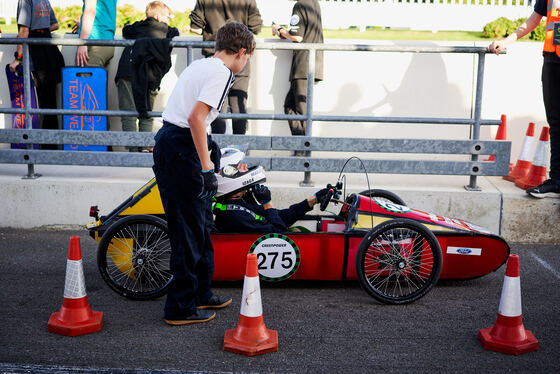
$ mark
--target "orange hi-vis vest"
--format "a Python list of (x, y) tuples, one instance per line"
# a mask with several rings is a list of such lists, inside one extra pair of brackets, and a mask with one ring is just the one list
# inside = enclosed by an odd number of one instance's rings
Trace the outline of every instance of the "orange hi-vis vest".
[[(560, 58), (560, 0), (548, 0), (547, 11), (547, 21), (545, 39), (543, 50), (545, 52), (555, 52)], [(554, 41), (555, 28), (556, 28), (557, 38), (555, 43)]]

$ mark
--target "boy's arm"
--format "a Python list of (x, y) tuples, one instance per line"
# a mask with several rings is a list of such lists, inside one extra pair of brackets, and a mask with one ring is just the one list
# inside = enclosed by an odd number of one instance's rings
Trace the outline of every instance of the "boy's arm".
[(51, 7), (50, 12), (50, 24), (49, 31), (51, 31), (51, 32), (59, 29), (59, 25), (53, 10)]
[[(97, 0), (84, 0), (84, 9), (82, 17), (81, 24), (80, 39), (88, 39), (90, 35), (93, 25), (96, 14), (96, 8)], [(76, 62), (78, 66), (82, 67), (87, 65), (87, 61), (89, 60), (89, 56), (87, 50), (87, 45), (78, 46), (76, 56)]]
[(252, 33), (256, 35), (260, 33), (262, 26), (262, 20), (260, 12), (258, 8), (255, 0), (252, 0), (249, 7), (248, 16), (248, 25), (247, 23), (248, 28)]
[(208, 144), (206, 126), (206, 119), (210, 111), (211, 107), (205, 103), (197, 101), (188, 119), (191, 133), (202, 167), (203, 171), (213, 170), (214, 166), (210, 159), (210, 156), (208, 150)]
[(190, 28), (190, 32), (200, 35), (202, 35), (202, 30), (206, 23), (204, 12), (204, 8), (201, 4), (201, 2), (197, 0), (195, 7), (191, 13), (190, 13), (189, 17), (191, 21)]
[[(18, 25), (18, 33), (17, 38), (28, 38), (29, 36), (29, 27), (21, 25)], [(9, 64), (9, 68), (12, 72), (16, 72), (16, 68), (21, 62), (21, 60), (17, 59), (15, 59)], [(18, 44), (16, 48), (16, 49), (18, 56), (21, 56), (23, 52), (22, 44)]]
[(542, 17), (539, 13), (533, 12), (529, 18), (521, 25), (517, 28), (515, 32), (511, 34), (506, 38), (500, 41), (495, 41), (489, 45), (488, 49), (489, 51), (497, 54), (504, 49), (510, 44), (521, 38), (535, 29), (539, 25)]

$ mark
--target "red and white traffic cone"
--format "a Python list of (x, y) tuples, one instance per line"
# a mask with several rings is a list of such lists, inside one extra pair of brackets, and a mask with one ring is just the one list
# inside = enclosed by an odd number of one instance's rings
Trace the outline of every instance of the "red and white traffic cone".
[(249, 356), (253, 356), (270, 352), (278, 351), (278, 338), (277, 331), (267, 329), (263, 320), (257, 258), (255, 253), (248, 253), (247, 258), (246, 273), (244, 283), (239, 323), (235, 329), (226, 330), (224, 340), (224, 350)]
[(75, 336), (100, 331), (102, 326), (103, 318), (103, 313), (91, 310), (87, 300), (85, 282), (80, 245), (80, 238), (74, 235), (70, 240), (67, 262), (63, 304), (59, 312), (53, 313), (48, 322), (48, 331), (59, 334), (69, 336)]
[(532, 152), (534, 145), (534, 136), (535, 124), (531, 122), (528, 126), (526, 133), (519, 156), (513, 169), (508, 176), (504, 176), (503, 179), (513, 182), (518, 179), (526, 177), (532, 164), (530, 160), (530, 156)]
[[(507, 117), (504, 113), (501, 116), (501, 123), (499, 127), (498, 128), (496, 135), (495, 140), (506, 140), (507, 136)], [(490, 155), (485, 161), (495, 161), (495, 155)]]
[(515, 185), (525, 190), (531, 187), (537, 186), (541, 184), (546, 180), (547, 166), (547, 161), (549, 150), (549, 127), (545, 126), (542, 129), (537, 148), (532, 164), (526, 176), (527, 177), (520, 178), (515, 181)]
[(497, 319), (493, 327), (479, 330), (478, 337), (485, 349), (504, 353), (517, 355), (537, 350), (538, 348), (538, 341), (530, 331), (523, 328), (522, 316), (519, 264), (519, 259), (518, 255), (510, 255), (508, 261), (499, 307)]

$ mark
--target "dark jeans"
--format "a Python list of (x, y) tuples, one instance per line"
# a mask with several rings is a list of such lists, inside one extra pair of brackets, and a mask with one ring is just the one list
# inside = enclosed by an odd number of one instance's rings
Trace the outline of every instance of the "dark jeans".
[[(57, 95), (56, 91), (57, 79), (56, 75), (51, 72), (45, 71), (34, 71), (32, 75), (33, 75), (37, 98), (38, 107), (42, 109), (57, 109)], [(40, 128), (43, 129), (58, 130), (59, 128), (58, 115), (39, 115), (40, 123)], [(58, 149), (58, 145), (47, 144), (41, 145), (41, 149)]]
[[(229, 112), (234, 113), (247, 113), (246, 104), (248, 95), (247, 94), (249, 82), (249, 76), (236, 76), (236, 79), (228, 94), (228, 100), (224, 105), (221, 111), (223, 113), (227, 113), (229, 108)], [(243, 135), (246, 133), (247, 125), (247, 120), (243, 119), (234, 119), (232, 122), (232, 130), (233, 134), (239, 134)], [(226, 121), (223, 119), (216, 119), (211, 123), (212, 133), (219, 134), (224, 134), (226, 129)]]
[(197, 197), (202, 189), (201, 165), (189, 129), (181, 128), (174, 125), (165, 124), (155, 136), (154, 159), (154, 170), (167, 220), (171, 246), (170, 269), (173, 278), (169, 287), (164, 312), (166, 319), (181, 319), (193, 314), (197, 305), (201, 305), (213, 296), (210, 290), (211, 279), (214, 271), (214, 253), (210, 235), (213, 223), (210, 199), (201, 199)]
[[(132, 85), (130, 79), (120, 78), (116, 82), (119, 106), (119, 110), (124, 110), (135, 111), (136, 107), (134, 101), (132, 90)], [(152, 132), (153, 126), (153, 117), (144, 118), (140, 118), (125, 116), (121, 117), (122, 129), (124, 131), (139, 132)], [(155, 90), (150, 90), (149, 101), (152, 108), (159, 91)], [(127, 147), (130, 152), (134, 152), (151, 149), (149, 147), (139, 147), (132, 146)]]
[[(290, 89), (285, 99), (284, 106), (285, 115), (286, 114), (294, 115), (292, 114), (301, 115), (306, 114), (307, 106), (307, 79), (295, 79), (291, 81)], [(305, 135), (306, 125), (306, 121), (292, 120), (288, 120), (292, 135)]]
[(550, 151), (551, 155), (550, 166), (550, 178), (560, 182), (560, 63), (544, 62), (542, 72), (542, 80), (544, 104), (548, 123), (550, 130)]

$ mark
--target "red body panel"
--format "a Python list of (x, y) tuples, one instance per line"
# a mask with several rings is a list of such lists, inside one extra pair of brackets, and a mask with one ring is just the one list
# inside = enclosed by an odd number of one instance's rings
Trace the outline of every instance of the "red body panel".
[[(341, 280), (344, 261), (344, 233), (296, 233), (294, 234), (286, 234), (297, 246), (300, 252), (300, 265), (296, 272), (292, 275), (291, 279), (328, 280)], [(244, 280), (246, 257), (253, 243), (263, 235), (261, 234), (213, 234), (212, 239), (214, 247), (215, 269), (213, 280)]]
[[(348, 253), (345, 261), (345, 235), (341, 233), (300, 233), (296, 234), (284, 234), (295, 242), (300, 252), (300, 267), (289, 279), (326, 280), (356, 279), (355, 258), (362, 237), (349, 236), (348, 241)], [(440, 279), (465, 279), (482, 276), (493, 272), (503, 264), (509, 253), (509, 248), (503, 239), (496, 237), (472, 235), (451, 235), (446, 233), (441, 235), (436, 234), (442, 250), (443, 263)], [(243, 280), (245, 273), (245, 266), (246, 256), (254, 242), (263, 235), (259, 234), (216, 234), (212, 236), (215, 254), (215, 267), (214, 280)], [(474, 255), (447, 253), (449, 247), (470, 248), (478, 248), (482, 251), (480, 255)]]

